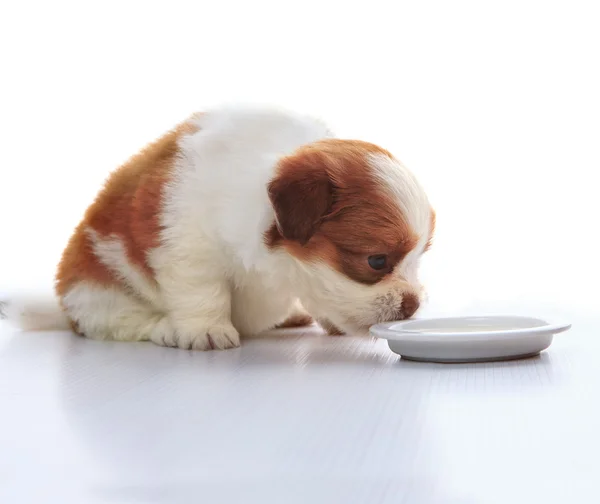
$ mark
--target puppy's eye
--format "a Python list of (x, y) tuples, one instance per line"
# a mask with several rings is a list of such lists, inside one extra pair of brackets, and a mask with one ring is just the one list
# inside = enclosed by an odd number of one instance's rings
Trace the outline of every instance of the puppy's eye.
[(382, 254), (378, 254), (380, 255), (376, 255), (370, 256), (368, 258), (368, 263), (371, 268), (375, 270), (381, 270), (387, 267), (387, 256)]

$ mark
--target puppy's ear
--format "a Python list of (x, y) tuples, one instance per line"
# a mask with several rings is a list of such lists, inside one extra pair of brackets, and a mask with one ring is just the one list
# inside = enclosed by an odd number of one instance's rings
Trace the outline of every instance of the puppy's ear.
[(280, 161), (275, 178), (268, 184), (268, 194), (276, 215), (277, 225), (282, 236), (286, 239), (297, 241), (303, 245), (307, 243), (317, 230), (323, 218), (330, 210), (333, 200), (333, 186), (325, 168), (325, 159), (317, 152), (303, 152), (284, 158)]

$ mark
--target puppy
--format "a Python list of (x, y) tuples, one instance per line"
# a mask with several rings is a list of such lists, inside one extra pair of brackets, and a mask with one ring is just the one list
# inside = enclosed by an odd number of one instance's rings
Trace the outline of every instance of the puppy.
[(239, 347), (241, 336), (255, 335), (276, 326), (307, 324), (314, 318), (332, 334), (365, 332), (371, 324), (411, 317), (419, 307), (422, 290), (417, 277), (419, 259), (431, 242), (436, 217), (424, 191), (413, 175), (385, 149), (365, 141), (337, 139), (319, 120), (282, 110), (256, 107), (223, 107), (194, 115), (140, 152), (112, 173), (69, 240), (57, 270), (55, 291), (59, 302), (52, 306), (7, 301), (4, 314), (30, 329), (52, 329), (64, 325), (89, 338), (128, 341), (150, 341), (164, 346), (203, 350)]

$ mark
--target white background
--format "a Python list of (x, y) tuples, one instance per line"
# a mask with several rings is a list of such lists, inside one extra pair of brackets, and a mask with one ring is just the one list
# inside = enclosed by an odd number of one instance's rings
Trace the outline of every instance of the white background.
[(316, 113), (332, 124), (340, 136), (360, 138), (382, 144), (408, 165), (424, 183), (438, 212), (437, 242), (423, 267), (432, 300), (447, 312), (481, 301), (509, 301), (517, 294), (555, 306), (597, 307), (600, 276), (598, 234), (598, 171), (600, 167), (600, 20), (597, 1), (358, 1), (173, 1), (165, 2), (137, 1), (69, 2), (3, 2), (0, 8), (0, 142), (1, 290), (52, 286), (54, 269), (69, 235), (110, 170), (193, 111), (228, 101), (269, 102)]
[(108, 504), (209, 502), (279, 504), (476, 504), (589, 503), (598, 492), (600, 305), (599, 187), (600, 149), (600, 5), (599, 0), (309, 1), (44, 1), (4, 0), (0, 7), (0, 291), (51, 287), (55, 265), (71, 232), (107, 174), (143, 146), (195, 110), (227, 101), (270, 102), (322, 115), (343, 136), (379, 142), (405, 162), (425, 184), (438, 215), (438, 237), (422, 268), (434, 309), (448, 313), (493, 311), (563, 313), (574, 325), (536, 359), (469, 365), (433, 365), (398, 360), (384, 342), (301, 334), (297, 338), (245, 342), (240, 349), (223, 352), (184, 352), (150, 345), (97, 342), (62, 333), (18, 334), (0, 329), (0, 503)]

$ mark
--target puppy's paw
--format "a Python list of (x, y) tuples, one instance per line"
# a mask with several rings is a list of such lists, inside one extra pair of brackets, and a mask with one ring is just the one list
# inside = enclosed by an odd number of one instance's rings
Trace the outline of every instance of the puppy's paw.
[(238, 331), (230, 324), (226, 325), (214, 325), (204, 328), (199, 334), (195, 334), (191, 339), (191, 348), (195, 350), (222, 350), (232, 348), (236, 348), (240, 346), (240, 337)]
[(179, 329), (174, 331), (160, 340), (154, 342), (160, 345), (185, 349), (200, 350), (222, 350), (232, 348), (240, 347), (240, 339), (238, 331), (230, 324), (225, 323), (221, 324), (199, 325), (193, 329)]

